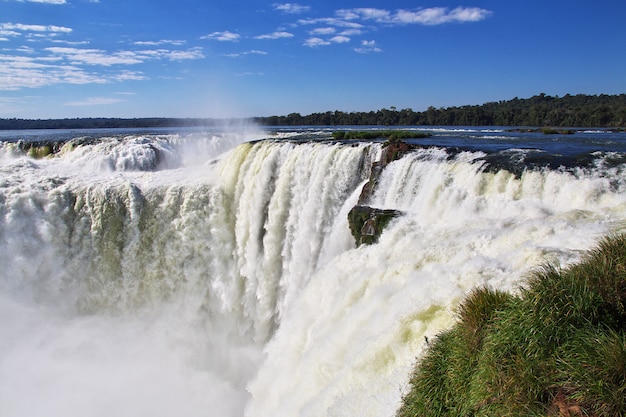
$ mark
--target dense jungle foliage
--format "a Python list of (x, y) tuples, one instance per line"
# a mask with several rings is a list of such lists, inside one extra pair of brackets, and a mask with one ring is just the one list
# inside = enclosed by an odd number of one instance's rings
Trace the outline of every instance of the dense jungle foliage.
[(306, 116), (295, 113), (284, 116), (275, 116), (255, 119), (258, 123), (268, 126), (340, 125), (433, 126), (543, 126), (566, 127), (626, 127), (626, 94), (593, 96), (585, 95), (566, 95), (561, 98), (542, 94), (526, 99), (515, 98), (508, 101), (491, 102), (481, 105), (441, 108), (429, 107), (426, 111), (416, 112), (411, 109), (398, 110), (394, 107), (377, 111), (348, 113), (338, 111), (322, 113), (316, 113)]
[(491, 102), (480, 105), (469, 105), (457, 107), (440, 108), (430, 107), (426, 111), (416, 112), (409, 108), (398, 110), (394, 107), (368, 112), (356, 112), (330, 111), (305, 115), (294, 113), (283, 116), (257, 117), (250, 119), (153, 118), (120, 119), (116, 118), (86, 118), (43, 120), (14, 119), (0, 119), (0, 130), (23, 129), (67, 129), (90, 128), (140, 128), (210, 126), (239, 123), (249, 120), (264, 126), (330, 126), (353, 125), (406, 126), (539, 126), (566, 127), (597, 127), (620, 128), (626, 127), (626, 94), (614, 95), (580, 95), (550, 96), (543, 93), (527, 99), (515, 98), (507, 101)]

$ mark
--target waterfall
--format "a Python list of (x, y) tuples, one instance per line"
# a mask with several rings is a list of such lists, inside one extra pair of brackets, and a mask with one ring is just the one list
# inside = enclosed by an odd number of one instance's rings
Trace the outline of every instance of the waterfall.
[(387, 227), (377, 244), (356, 247), (346, 219), (381, 152), (381, 144), (371, 142), (345, 143), (287, 140), (187, 140), (173, 134), (69, 142), (51, 157), (33, 160), (5, 144), (0, 150), (0, 415), (103, 416), (116, 415), (191, 416), (393, 416), (411, 370), (427, 339), (454, 322), (454, 305), (477, 284), (515, 291), (527, 272), (545, 261), (573, 262), (603, 234), (623, 228), (626, 204), (621, 173), (599, 168), (585, 171), (529, 170), (518, 176), (504, 170), (488, 170), (480, 152), (461, 152), (451, 156), (443, 147), (418, 150), (386, 166), (368, 205), (402, 211)]

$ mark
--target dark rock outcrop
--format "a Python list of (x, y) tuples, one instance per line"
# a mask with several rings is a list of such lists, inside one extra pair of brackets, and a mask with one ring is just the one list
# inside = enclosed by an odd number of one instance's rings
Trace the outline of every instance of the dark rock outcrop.
[(369, 180), (363, 187), (358, 201), (358, 205), (352, 208), (348, 215), (348, 220), (351, 231), (357, 245), (376, 243), (383, 230), (393, 218), (400, 216), (402, 212), (390, 209), (385, 210), (369, 207), (368, 204), (378, 185), (380, 176), (385, 167), (391, 162), (399, 159), (414, 149), (414, 146), (402, 141), (395, 140), (386, 142), (383, 146), (383, 149), (380, 160), (373, 163)]
[(351, 209), (348, 215), (348, 221), (351, 232), (355, 239), (357, 246), (363, 244), (372, 244), (377, 242), (384, 229), (391, 220), (402, 214), (400, 211), (389, 209), (379, 209), (366, 206), (357, 205)]

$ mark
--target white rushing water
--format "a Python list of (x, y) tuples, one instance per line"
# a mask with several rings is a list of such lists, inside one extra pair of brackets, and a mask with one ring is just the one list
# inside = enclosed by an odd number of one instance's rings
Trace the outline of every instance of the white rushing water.
[(29, 159), (6, 146), (0, 150), (0, 416), (218, 416), (222, 417), (361, 416), (393, 416), (424, 341), (452, 323), (454, 306), (474, 286), (483, 285), (514, 291), (530, 269), (549, 260), (565, 264), (574, 261), (600, 237), (624, 227), (626, 200), (623, 181), (617, 173), (526, 172), (519, 178), (507, 172), (484, 173), (476, 154), (462, 153), (452, 159), (437, 149), (419, 151), (386, 166), (370, 205), (401, 210), (406, 214), (391, 223), (377, 244), (356, 248), (346, 220), (380, 151), (379, 145), (275, 142), (239, 143), (255, 136), (195, 138), (191, 141), (172, 135), (142, 137), (138, 135), (75, 146), (47, 159)]

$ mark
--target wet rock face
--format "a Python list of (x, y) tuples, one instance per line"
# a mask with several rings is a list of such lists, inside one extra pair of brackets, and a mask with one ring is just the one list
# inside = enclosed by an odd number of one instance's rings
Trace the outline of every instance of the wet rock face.
[(377, 242), (384, 229), (389, 223), (393, 219), (401, 215), (400, 211), (389, 209), (384, 210), (370, 207), (357, 205), (351, 209), (348, 215), (348, 221), (351, 232), (355, 239), (356, 245), (367, 244), (372, 244)]
[(390, 141), (385, 143), (384, 148), (382, 152), (381, 159), (381, 167), (382, 169), (391, 162), (401, 158), (403, 156), (414, 149), (414, 146), (402, 141), (397, 140), (395, 141)]
[(372, 164), (370, 177), (368, 182), (364, 186), (360, 195), (358, 203), (360, 205), (366, 205), (377, 188), (380, 175), (386, 166), (390, 163), (402, 157), (413, 150), (416, 147), (403, 141), (395, 140), (391, 141), (385, 142), (381, 155), (381, 159)]
[(358, 205), (366, 205), (369, 201), (378, 185), (379, 178), (382, 171), (382, 166), (380, 161), (377, 161), (372, 164), (370, 177), (367, 183), (365, 183), (361, 191), (358, 202)]
[(363, 187), (358, 201), (358, 205), (352, 208), (348, 215), (348, 220), (351, 231), (357, 245), (366, 244), (372, 244), (377, 242), (384, 229), (393, 218), (400, 216), (402, 212), (395, 210), (387, 210), (372, 208), (367, 205), (378, 186), (379, 178), (384, 168), (391, 162), (400, 158), (409, 152), (413, 150), (413, 146), (401, 141), (390, 141), (383, 144), (384, 148), (381, 154), (381, 159), (373, 163), (369, 180)]

